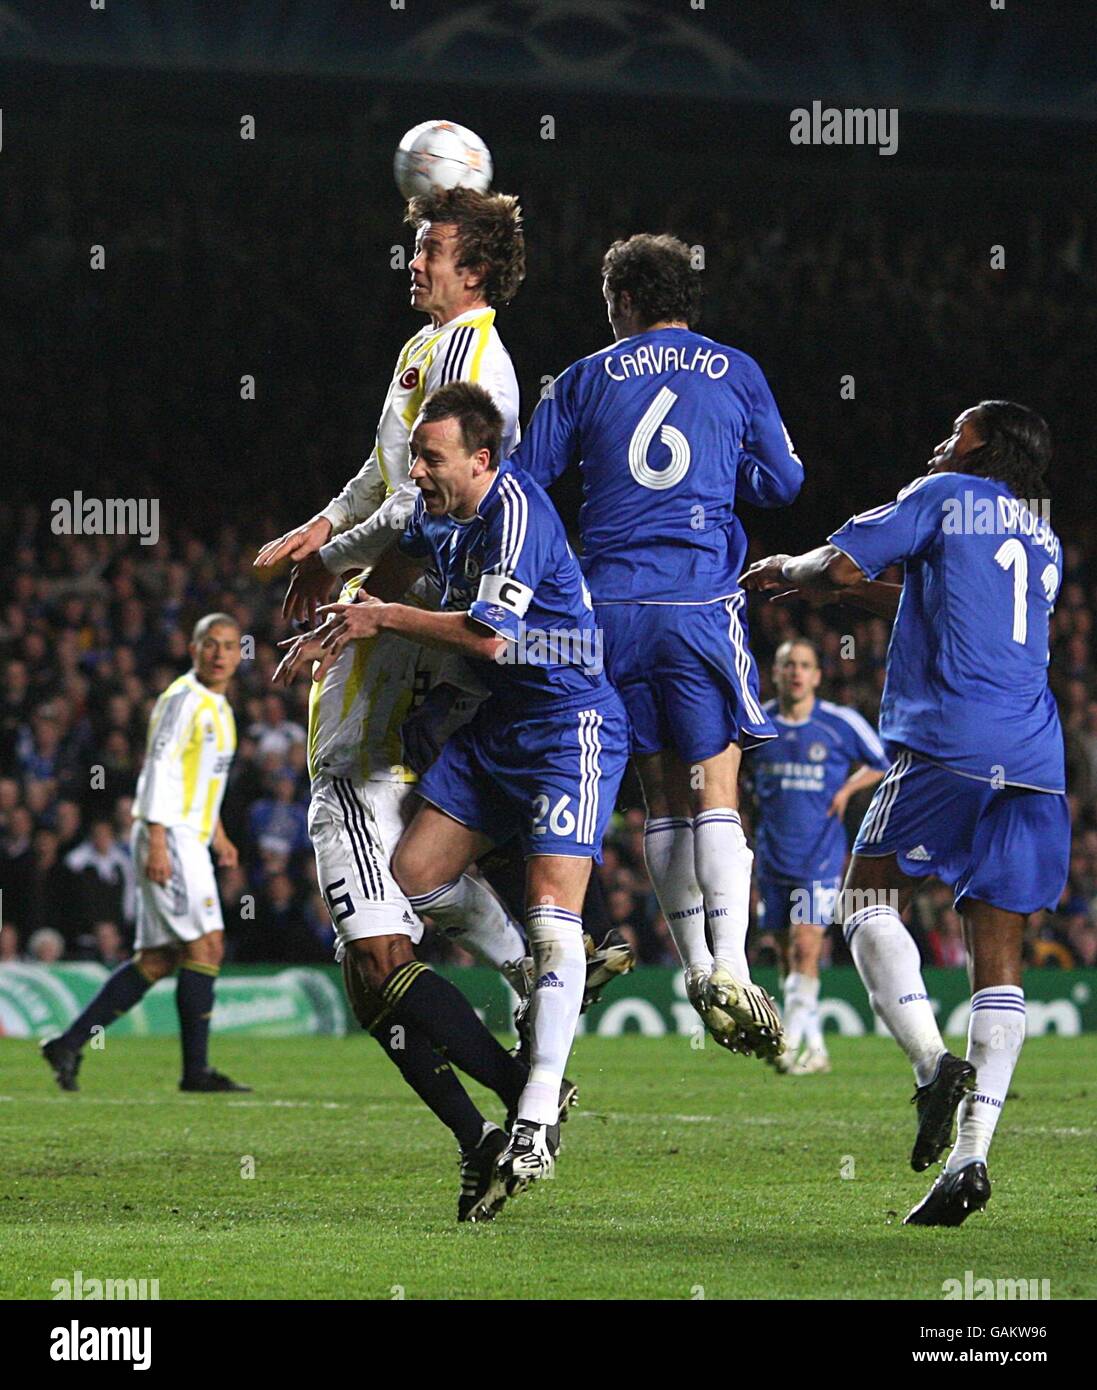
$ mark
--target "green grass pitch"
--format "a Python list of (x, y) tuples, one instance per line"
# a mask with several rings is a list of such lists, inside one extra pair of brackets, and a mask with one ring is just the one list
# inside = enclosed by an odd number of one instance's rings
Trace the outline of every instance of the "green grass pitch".
[[(900, 1219), (930, 1183), (907, 1166), (913, 1121), (908, 1069), (892, 1043), (881, 1039), (835, 1040), (832, 1076), (783, 1079), (761, 1064), (678, 1038), (581, 1039), (568, 1069), (581, 1086), (580, 1108), (571, 1114), (556, 1178), (508, 1204), (492, 1226), (456, 1226), (456, 1147), (368, 1039), (215, 1040), (214, 1062), (256, 1087), (253, 1096), (182, 1096), (176, 1089), (178, 1053), (171, 1039), (108, 1039), (104, 1051), (86, 1053), (79, 1095), (61, 1095), (31, 1042), (0, 1040), (0, 1298), (50, 1298), (55, 1278), (157, 1278), (161, 1298), (814, 1298), (940, 1298), (946, 1278), (1049, 1279), (1052, 1299), (1097, 1296), (1097, 1181), (1094, 1170), (1097, 1037), (1033, 1039), (1025, 1048), (993, 1153), (991, 1206), (957, 1231), (904, 1229)], [(488, 1114), (499, 1120), (499, 1105), (479, 1094)]]

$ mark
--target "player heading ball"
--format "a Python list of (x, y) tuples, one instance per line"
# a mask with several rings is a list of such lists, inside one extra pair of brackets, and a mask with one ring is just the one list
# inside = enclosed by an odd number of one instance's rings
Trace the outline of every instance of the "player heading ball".
[(496, 308), (512, 301), (525, 276), (525, 245), (521, 211), (516, 197), (458, 188), (412, 198), (405, 218), (415, 229), (415, 249), (409, 265), (411, 307), (429, 319), (404, 345), (399, 354), (377, 428), (374, 447), (361, 469), (318, 515), (261, 548), (255, 565), (268, 569), (288, 558), (296, 563), (284, 609), (286, 617), (312, 617), (316, 602), (329, 595), (336, 575), (373, 566), (409, 520), (417, 491), (408, 479), (410, 428), (428, 395), (450, 381), (465, 380), (484, 386), (503, 416), (502, 453), (509, 454), (518, 436), (519, 388), (510, 357), (496, 327)]

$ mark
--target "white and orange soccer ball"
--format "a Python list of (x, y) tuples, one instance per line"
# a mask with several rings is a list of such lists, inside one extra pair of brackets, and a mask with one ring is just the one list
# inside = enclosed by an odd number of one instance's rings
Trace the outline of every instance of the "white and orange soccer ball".
[(456, 123), (443, 120), (428, 120), (407, 131), (398, 145), (394, 162), (394, 172), (397, 185), (404, 198), (425, 194), (436, 188), (468, 187), (482, 192), (490, 189), (493, 171), (491, 154), (483, 140), (474, 132)]

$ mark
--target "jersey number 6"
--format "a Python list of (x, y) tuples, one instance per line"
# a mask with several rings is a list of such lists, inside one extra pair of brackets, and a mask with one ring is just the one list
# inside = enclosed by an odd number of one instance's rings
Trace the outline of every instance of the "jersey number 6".
[[(663, 490), (674, 486), (682, 481), (690, 465), (691, 453), (688, 440), (677, 428), (662, 423), (679, 397), (667, 387), (662, 387), (638, 423), (629, 442), (628, 458), (631, 475), (640, 485), (653, 490)], [(647, 461), (648, 450), (657, 430), (661, 441), (671, 452), (670, 462), (662, 469), (652, 468)]]

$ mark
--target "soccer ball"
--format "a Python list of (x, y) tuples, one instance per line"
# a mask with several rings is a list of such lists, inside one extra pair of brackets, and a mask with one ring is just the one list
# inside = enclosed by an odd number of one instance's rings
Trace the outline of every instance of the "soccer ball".
[(493, 170), (491, 154), (482, 139), (469, 129), (450, 121), (430, 120), (417, 125), (404, 135), (395, 154), (394, 172), (397, 185), (404, 198), (427, 194), (434, 188), (466, 187), (485, 192), (490, 188)]

